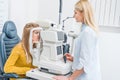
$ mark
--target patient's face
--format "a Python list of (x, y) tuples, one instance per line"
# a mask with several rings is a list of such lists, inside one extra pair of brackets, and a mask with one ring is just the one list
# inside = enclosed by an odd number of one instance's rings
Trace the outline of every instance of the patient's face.
[(32, 36), (32, 41), (33, 43), (37, 43), (40, 39), (40, 31), (38, 30), (34, 30)]

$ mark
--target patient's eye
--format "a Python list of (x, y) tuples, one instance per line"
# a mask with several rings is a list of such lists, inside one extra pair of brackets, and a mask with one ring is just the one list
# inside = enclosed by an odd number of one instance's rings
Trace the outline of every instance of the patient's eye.
[(36, 34), (40, 34), (40, 31), (35, 31), (37, 30), (33, 31), (35, 35)]
[(35, 32), (35, 34), (39, 34), (39, 32)]

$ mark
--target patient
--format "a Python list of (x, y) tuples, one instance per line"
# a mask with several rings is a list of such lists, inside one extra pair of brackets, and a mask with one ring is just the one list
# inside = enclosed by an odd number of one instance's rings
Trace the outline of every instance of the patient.
[[(27, 24), (26, 24), (23, 30), (23, 33), (21, 42), (16, 45), (12, 50), (10, 55), (5, 64), (4, 69), (5, 73), (14, 73), (18, 74), (22, 79), (22, 77), (24, 78), (27, 71), (31, 70), (32, 69), (36, 68), (36, 67), (32, 65), (32, 58), (29, 47), (30, 43), (29, 45), (30, 30), (34, 28), (39, 27), (39, 25), (35, 23), (29, 23)], [(39, 41), (40, 39), (40, 33), (36, 30), (34, 30), (32, 36), (32, 42), (33, 44)], [(12, 78), (11, 78), (10, 80), (16, 80)]]

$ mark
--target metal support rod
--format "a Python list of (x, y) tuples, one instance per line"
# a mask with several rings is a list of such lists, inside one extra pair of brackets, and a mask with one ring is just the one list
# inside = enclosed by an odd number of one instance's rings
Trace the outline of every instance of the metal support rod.
[(63, 31), (64, 29), (64, 24), (67, 19), (74, 18), (72, 17), (68, 17), (66, 18), (61, 22), (63, 22), (62, 29)]
[(62, 8), (62, 0), (60, 0), (59, 9), (59, 24), (61, 24), (61, 20)]

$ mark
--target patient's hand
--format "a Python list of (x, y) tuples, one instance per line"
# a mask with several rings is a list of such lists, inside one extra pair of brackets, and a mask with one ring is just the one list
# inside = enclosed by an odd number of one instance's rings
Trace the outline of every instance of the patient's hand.
[(73, 61), (73, 56), (69, 53), (67, 53), (63, 56), (66, 56), (67, 60), (72, 61)]

